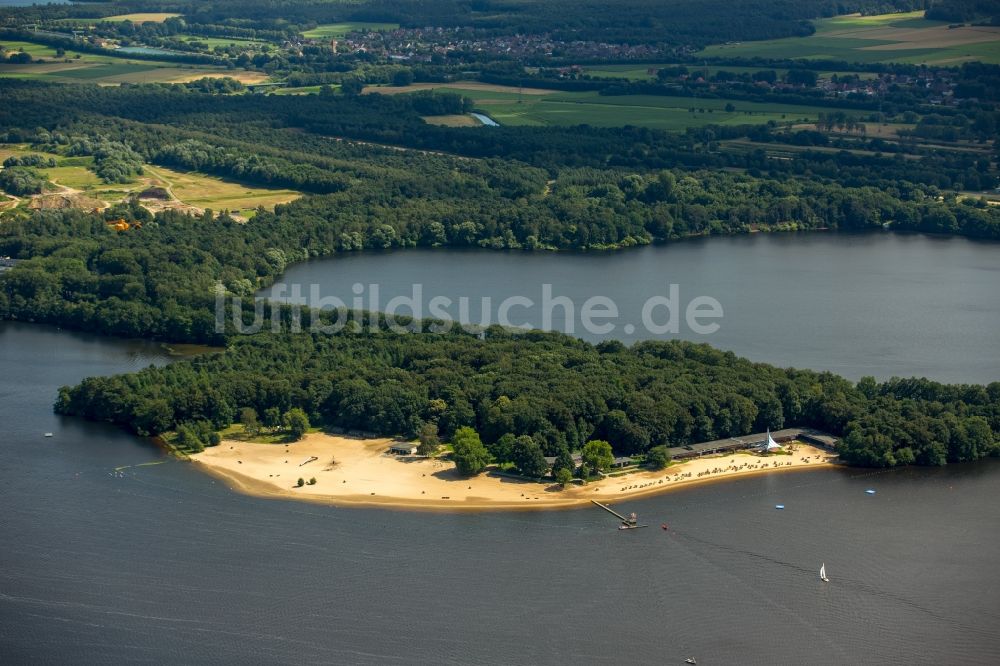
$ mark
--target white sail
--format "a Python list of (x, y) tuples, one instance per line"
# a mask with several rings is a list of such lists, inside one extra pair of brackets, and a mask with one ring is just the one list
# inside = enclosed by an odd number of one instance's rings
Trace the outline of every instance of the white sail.
[(824, 562), (821, 566), (820, 573), (820, 577), (822, 581), (827, 582), (829, 581), (828, 577), (827, 577), (825, 568), (825, 564)]

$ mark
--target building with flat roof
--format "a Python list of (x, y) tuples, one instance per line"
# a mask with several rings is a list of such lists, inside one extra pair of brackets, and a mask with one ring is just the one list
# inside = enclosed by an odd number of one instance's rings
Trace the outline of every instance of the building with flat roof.
[[(760, 447), (767, 442), (768, 433), (764, 432), (694, 444), (681, 447), (671, 447), (669, 451), (672, 459), (679, 460), (707, 455), (717, 454)], [(810, 428), (788, 428), (769, 433), (772, 439), (779, 444), (785, 444), (798, 439), (819, 447), (831, 450), (835, 448), (838, 438), (823, 432)]]

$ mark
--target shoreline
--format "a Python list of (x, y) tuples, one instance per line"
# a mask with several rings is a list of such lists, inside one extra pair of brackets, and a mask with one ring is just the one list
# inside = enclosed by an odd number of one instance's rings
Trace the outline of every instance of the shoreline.
[[(391, 439), (362, 440), (315, 433), (292, 444), (266, 444), (229, 440), (190, 457), (199, 469), (224, 482), (231, 491), (267, 499), (286, 499), (344, 507), (446, 512), (528, 511), (570, 509), (591, 506), (591, 499), (609, 503), (644, 498), (682, 488), (772, 473), (836, 467), (835, 455), (804, 443), (796, 443), (793, 454), (764, 456), (743, 452), (691, 459), (657, 471), (640, 470), (561, 489), (553, 482), (536, 482), (489, 473), (469, 478), (459, 477), (450, 461), (409, 456), (396, 457), (385, 453)], [(298, 477), (317, 480), (316, 485), (294, 486)]]

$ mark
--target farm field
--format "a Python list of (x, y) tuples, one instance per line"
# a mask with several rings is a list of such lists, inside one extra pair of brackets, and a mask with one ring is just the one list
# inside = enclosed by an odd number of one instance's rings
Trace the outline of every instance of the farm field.
[(359, 31), (385, 31), (397, 29), (400, 25), (395, 23), (360, 22), (351, 22), (347, 23), (325, 24), (319, 25), (314, 29), (303, 32), (303, 36), (309, 39), (336, 39), (341, 38), (350, 32)]
[[(282, 87), (274, 89), (270, 94), (283, 95), (301, 95), (319, 93), (322, 86), (318, 85), (313, 86), (293, 87)], [(335, 84), (331, 86), (334, 89), (339, 89), (339, 84)]]
[[(413, 86), (404, 89), (370, 88), (365, 92), (402, 91), (435, 88), (461, 94), (474, 100), (477, 107), (501, 124), (529, 126), (572, 125), (586, 124), (607, 127), (630, 125), (677, 131), (709, 124), (739, 124), (762, 123), (772, 120), (779, 122), (812, 122), (826, 109), (818, 107), (682, 97), (632, 95), (622, 96), (602, 96), (594, 92), (556, 92), (525, 88), (521, 95), (517, 88), (458, 82), (436, 86), (429, 84), (420, 88)], [(724, 110), (730, 102), (736, 108), (732, 111)]]
[(144, 13), (135, 13), (111, 16), (98, 19), (98, 21), (107, 22), (117, 22), (130, 21), (134, 23), (154, 22), (161, 23), (170, 18), (182, 16), (180, 14), (174, 13), (161, 13), (148, 12)]
[(810, 36), (751, 42), (714, 45), (700, 51), (697, 55), (707, 57), (746, 57), (828, 59), (856, 62), (896, 62), (953, 65), (972, 60), (1000, 64), (1000, 26), (965, 26), (949, 29), (946, 22), (924, 20), (922, 11), (874, 16), (842, 16), (814, 21), (816, 32)]
[(196, 35), (181, 34), (176, 36), (182, 41), (187, 42), (199, 42), (205, 44), (211, 49), (217, 47), (242, 46), (248, 49), (260, 49), (269, 43), (263, 41), (247, 39), (242, 39), (230, 37), (207, 37)]
[[(680, 63), (630, 64), (607, 64), (588, 66), (583, 67), (584, 73), (592, 77), (605, 78), (623, 78), (635, 81), (641, 81), (655, 78), (655, 71), (662, 68), (678, 66)], [(706, 72), (711, 75), (719, 70), (723, 70), (735, 73), (751, 73), (775, 68), (754, 67), (702, 66), (686, 63), (684, 65), (692, 72)], [(788, 70), (775, 69), (780, 75)]]
[(462, 114), (456, 114), (454, 115), (432, 116), (422, 116), (424, 121), (430, 124), (448, 127), (476, 127), (484, 125), (478, 119), (470, 115)]
[(5, 40), (0, 43), (7, 52), (23, 50), (37, 60), (27, 64), (0, 63), (0, 78), (36, 79), (61, 83), (95, 83), (105, 85), (117, 85), (121, 83), (179, 83), (206, 77), (230, 76), (245, 83), (259, 83), (268, 79), (264, 73), (229, 70), (224, 68), (201, 65), (182, 65), (165, 61), (135, 60), (111, 55), (84, 53), (67, 50), (65, 57), (57, 57), (55, 48), (30, 42)]
[[(655, 78), (655, 74), (651, 73), (661, 68), (675, 66), (680, 63), (657, 63), (655, 64), (611, 64), (597, 65), (584, 67), (585, 74), (599, 78), (623, 78), (633, 81), (651, 80)], [(784, 75), (789, 70), (781, 68), (727, 66), (701, 66), (685, 63), (691, 74), (706, 73), (710, 76), (721, 70), (738, 74), (747, 73), (753, 73), (767, 70), (774, 71), (780, 76)], [(816, 73), (822, 78), (827, 78), (834, 74), (842, 75), (847, 74), (857, 74), (862, 78), (874, 78), (876, 74), (868, 72), (853, 72), (842, 70), (838, 71), (820, 71)]]

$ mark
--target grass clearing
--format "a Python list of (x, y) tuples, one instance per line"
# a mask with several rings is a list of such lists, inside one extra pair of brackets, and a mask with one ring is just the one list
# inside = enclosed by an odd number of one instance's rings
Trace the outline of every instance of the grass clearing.
[(925, 20), (922, 11), (872, 16), (848, 15), (814, 21), (816, 32), (811, 36), (718, 45), (711, 46), (699, 52), (700, 57), (754, 57), (846, 60), (852, 62), (901, 62), (917, 64), (958, 64), (965, 61), (976, 60), (1000, 65), (1000, 26), (963, 26), (950, 29), (945, 22)]
[(146, 165), (144, 169), (150, 181), (149, 185), (160, 185), (168, 188), (181, 202), (200, 209), (209, 208), (215, 211), (226, 209), (234, 213), (246, 216), (253, 213), (259, 205), (271, 210), (276, 204), (287, 203), (300, 197), (302, 193), (292, 190), (255, 187), (203, 174), (176, 171), (165, 167)]
[(58, 185), (78, 190), (88, 200), (111, 204), (119, 202), (131, 194), (136, 194), (154, 186), (168, 188), (177, 200), (162, 203), (143, 200), (152, 209), (175, 208), (195, 212), (210, 208), (217, 212), (226, 210), (245, 218), (252, 217), (259, 205), (270, 210), (277, 204), (290, 202), (302, 196), (299, 191), (253, 186), (199, 173), (183, 172), (152, 165), (144, 165), (144, 175), (136, 177), (131, 183), (117, 184), (104, 183), (89, 168), (93, 163), (92, 157), (67, 157), (30, 149), (27, 144), (0, 144), (0, 162), (14, 155), (36, 154), (56, 161), (57, 167), (37, 169), (46, 179)]
[(303, 36), (309, 39), (315, 39), (319, 40), (330, 39), (340, 39), (350, 32), (369, 31), (387, 31), (399, 28), (399, 23), (359, 22), (348, 22), (346, 23), (324, 24), (319, 25), (314, 29), (303, 32)]

